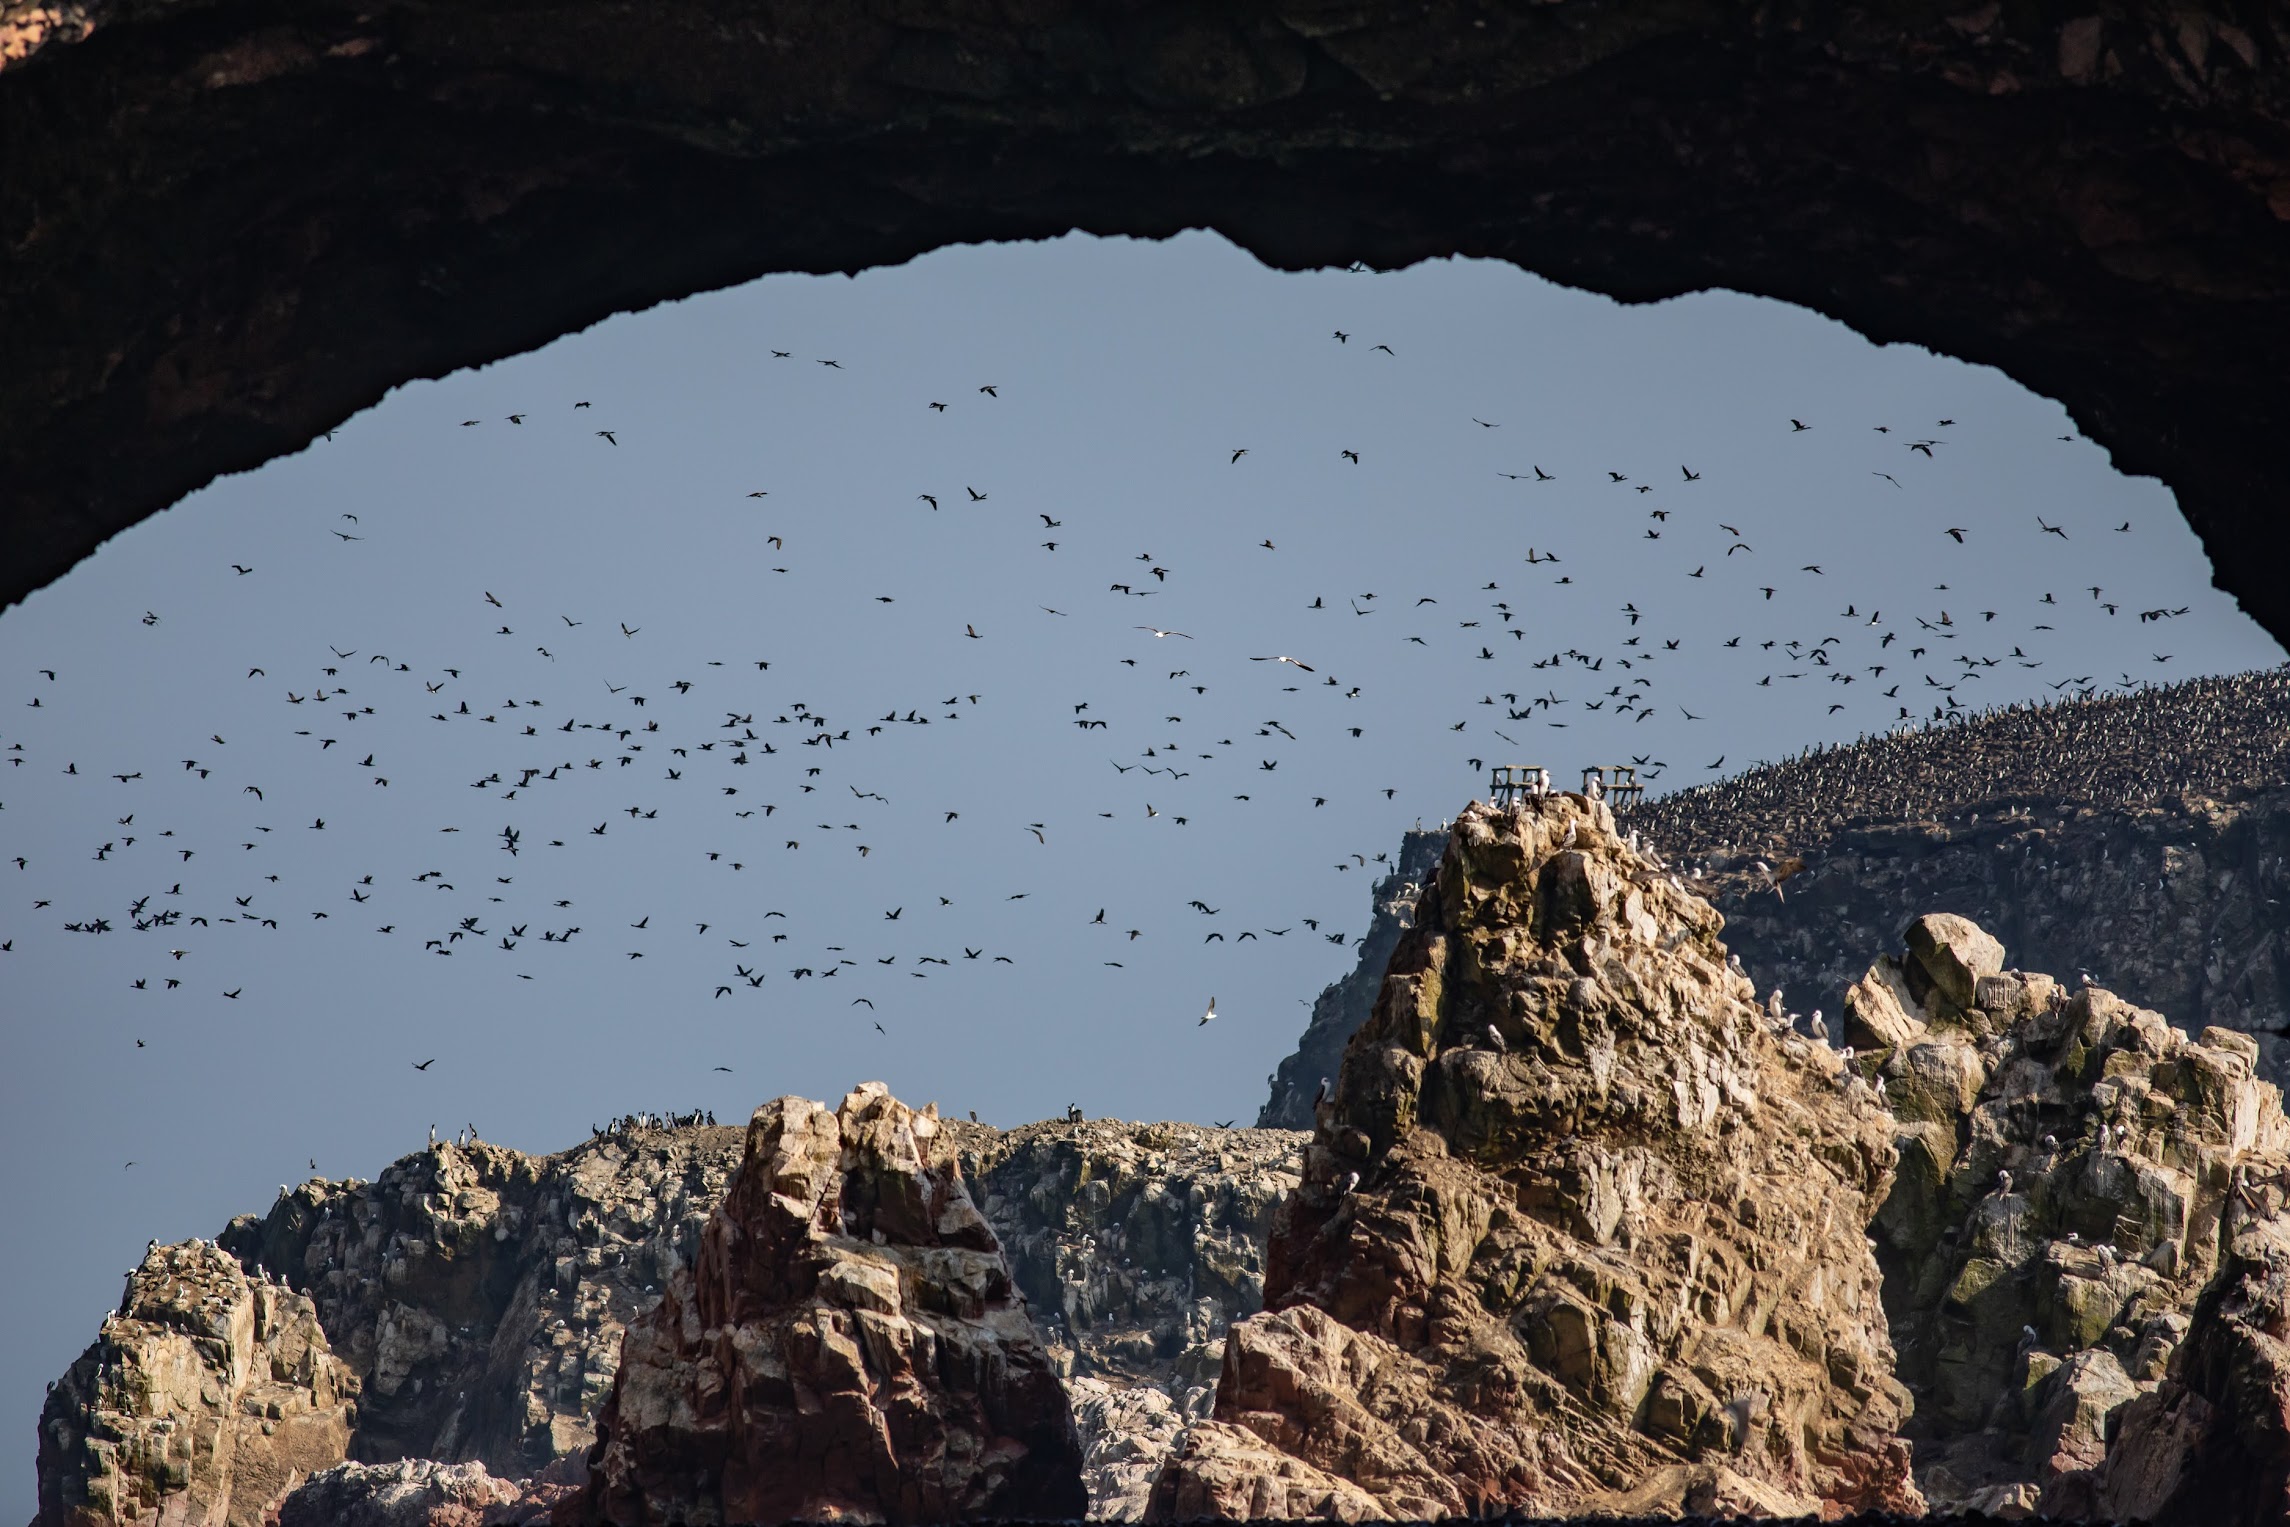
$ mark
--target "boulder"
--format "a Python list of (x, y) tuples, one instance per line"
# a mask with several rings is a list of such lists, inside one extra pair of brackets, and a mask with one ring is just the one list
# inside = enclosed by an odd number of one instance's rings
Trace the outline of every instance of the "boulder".
[(1928, 1032), (1899, 963), (1886, 956), (1873, 963), (1862, 980), (1848, 990), (1844, 999), (1845, 1039), (1858, 1050), (1874, 1052), (1900, 1049), (1916, 1042)]
[(106, 1319), (97, 1339), (48, 1394), (40, 1422), (36, 1527), (118, 1527), (160, 1521), (216, 1527), (258, 1527), (271, 1505), (309, 1473), (341, 1463), (350, 1442), (358, 1380), (331, 1351), (309, 1299), (282, 1286), (248, 1278), (237, 1261), (211, 1242), (198, 1240), (152, 1248), (129, 1277), (118, 1312)]
[(967, 1193), (952, 1142), (931, 1108), (918, 1114), (868, 1082), (833, 1108), (792, 1096), (764, 1105), (750, 1120), (738, 1174), (703, 1232), (697, 1265), (674, 1276), (656, 1310), (630, 1327), (612, 1392), (599, 1416), (587, 1487), (560, 1519), (590, 1523), (844, 1521), (931, 1523), (997, 1517), (1074, 1518), (1088, 1510), (1081, 1449), (1066, 1397), (987, 1223)]
[(1274, 1224), (1263, 1313), (1235, 1325), (1227, 1339), (1213, 1417), (1166, 1466), (1153, 1494), (1153, 1516), (1366, 1515), (1362, 1491), (1382, 1515), (1407, 1518), (1601, 1509), (1657, 1476), (1711, 1501), (1761, 1498), (1831, 1513), (1921, 1506), (1897, 1432), (1908, 1398), (1896, 1381), (1867, 1229), (1893, 1175), (1893, 1119), (1831, 1052), (1773, 1025), (1718, 940), (1722, 920), (1653, 859), (1622, 841), (1603, 803), (1561, 795), (1465, 812), (1392, 960), (1371, 1020), (1354, 1035), (1305, 1160), (1301, 1186)]
[(1911, 989), (1924, 1001), (1923, 985), (1936, 990), (1959, 1011), (1975, 1008), (1980, 978), (1998, 975), (2003, 971), (2004, 946), (1968, 918), (1948, 913), (1929, 913), (1914, 920), (1906, 931)]

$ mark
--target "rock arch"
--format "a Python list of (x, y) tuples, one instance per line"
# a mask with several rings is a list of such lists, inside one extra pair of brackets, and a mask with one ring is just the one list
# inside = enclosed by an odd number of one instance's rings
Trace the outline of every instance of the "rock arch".
[(2123, 469), (2168, 481), (2231, 592), (2278, 636), (2290, 637), (2281, 507), (2290, 489), (2290, 23), (2266, 0), (1947, 0), (1862, 9), (1805, 0), (1122, 0), (563, 0), (544, 9), (495, 0), (0, 0), (0, 601), (50, 582), (106, 537), (212, 479), (297, 447), (399, 383), (521, 351), (615, 312), (780, 270), (857, 270), (958, 241), (1215, 227), (1278, 267), (1479, 254), (1634, 301), (1723, 286), (1813, 307), (1868, 333), (1995, 365), (2064, 403)]

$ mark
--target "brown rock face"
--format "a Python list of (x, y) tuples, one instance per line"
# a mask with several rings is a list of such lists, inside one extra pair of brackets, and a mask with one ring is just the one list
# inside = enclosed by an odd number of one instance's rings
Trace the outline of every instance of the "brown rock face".
[(657, 1310), (630, 1329), (613, 1391), (599, 1419), (588, 1492), (566, 1518), (593, 1523), (840, 1521), (911, 1523), (998, 1517), (1076, 1518), (1087, 1510), (1079, 1444), (1063, 1389), (1013, 1285), (993, 1233), (965, 1190), (952, 1145), (933, 1110), (917, 1114), (872, 1082), (847, 1095), (839, 1109), (790, 1097), (763, 1106), (751, 1120), (740, 1167), (722, 1207), (707, 1222), (696, 1267), (673, 1278)]
[(779, 270), (854, 270), (952, 243), (1090, 231), (1151, 237), (1208, 225), (1281, 267), (1492, 256), (1631, 301), (1720, 286), (1807, 305), (1880, 340), (1909, 340), (2001, 369), (2064, 402), (2124, 470), (2166, 478), (2225, 583), (2270, 630), (2290, 634), (2290, 592), (2279, 567), (2290, 318), (2290, 45), (2277, 10), (2251, 0), (2125, 0), (2086, 7), (1909, 0), (1876, 8), (1798, 1), (1427, 8), (1415, 0), (962, 4), (946, 0), (799, 0), (758, 19), (715, 0), (566, 0), (541, 14), (409, 0), (0, 0), (0, 250), (0, 600), (22, 597), (117, 531), (218, 475), (297, 448), (397, 384), (527, 349), (608, 315)]
[(2145, 1520), (2174, 1527), (2257, 1527), (2290, 1519), (2290, 1349), (2284, 1342), (2285, 1311), (2290, 1308), (2290, 1225), (2280, 1217), (2283, 1200), (2281, 1179), (2253, 1190), (2247, 1178), (2229, 1217), (2235, 1223), (2225, 1264), (2199, 1303), (2169, 1380), (2124, 1407), (2118, 1435), (2105, 1465), (2070, 1502), (2092, 1520)]
[[(1394, 956), (1373, 1020), (1353, 1038), (1306, 1160), (1303, 1186), (1274, 1229), (1264, 1313), (1232, 1328), (1211, 1429), (1197, 1429), (1157, 1482), (1153, 1514), (1247, 1516), (1269, 1507), (1336, 1516), (1441, 1517), (1504, 1509), (1562, 1514), (1637, 1506), (1650, 1480), (1683, 1503), (1754, 1500), (1799, 1513), (1920, 1507), (1897, 1429), (1904, 1417), (1867, 1229), (1893, 1175), (1892, 1124), (1869, 1087), (1845, 1076), (1833, 1055), (1768, 1021), (1718, 942), (1719, 917), (1618, 837), (1604, 805), (1562, 795), (1515, 808), (1470, 807)], [(1265, 1468), (1264, 1449), (1303, 1467)]]
[(267, 1507), (306, 1474), (339, 1462), (349, 1439), (358, 1381), (330, 1351), (309, 1299), (284, 1287), (248, 1279), (235, 1260), (208, 1241), (153, 1248), (130, 1278), (118, 1313), (106, 1320), (98, 1339), (51, 1390), (40, 1423), (38, 1527), (139, 1527), (150, 1522), (208, 1527), (259, 1527)]

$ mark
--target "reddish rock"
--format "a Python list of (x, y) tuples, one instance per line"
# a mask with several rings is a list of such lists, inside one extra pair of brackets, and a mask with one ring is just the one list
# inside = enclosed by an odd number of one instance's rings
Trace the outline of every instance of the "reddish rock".
[(1081, 1452), (1067, 1400), (988, 1225), (966, 1192), (952, 1141), (931, 1109), (917, 1114), (872, 1082), (847, 1095), (838, 1111), (798, 1097), (772, 1101), (751, 1118), (740, 1169), (704, 1231), (697, 1266), (674, 1277), (657, 1311), (630, 1328), (612, 1393), (599, 1419), (589, 1485), (558, 1520), (618, 1524), (700, 1521), (942, 1522), (994, 1517), (1077, 1518), (1087, 1511)]
[(2045, 1497), (2046, 1511), (2097, 1520), (2145, 1520), (2167, 1527), (2257, 1527), (2290, 1521), (2290, 1299), (2290, 1222), (2283, 1219), (2283, 1178), (2259, 1188), (2238, 1173), (2224, 1264), (2196, 1305), (2187, 1337), (2172, 1361), (2172, 1374), (2158, 1389), (2125, 1407), (2117, 1437), (2089, 1492)]
[(573, 1493), (570, 1485), (495, 1479), (481, 1463), (442, 1463), (430, 1460), (408, 1460), (378, 1465), (348, 1463), (318, 1474), (283, 1499), (265, 1521), (265, 1527), (543, 1527), (554, 1506)]

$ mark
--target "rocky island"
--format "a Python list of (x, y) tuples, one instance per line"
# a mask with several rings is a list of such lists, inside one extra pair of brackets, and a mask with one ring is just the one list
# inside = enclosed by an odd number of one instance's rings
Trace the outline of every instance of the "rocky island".
[(615, 1131), (552, 1158), (442, 1143), (363, 1183), (306, 1183), (211, 1241), (152, 1248), (97, 1340), (52, 1391), (41, 1422), (41, 1523), (411, 1523), (970, 1519), (1012, 1514), (1369, 1520), (1492, 1514), (1835, 1516), (1868, 1510), (2194, 1523), (2278, 1522), (2290, 1504), (2290, 1384), (2278, 1334), (2290, 1317), (2290, 1125), (2249, 1035), (2213, 1024), (2192, 1035), (2098, 983), (2008, 969), (2006, 947), (1970, 919), (1930, 908), (1867, 958), (1831, 1024), (1759, 990), (1712, 903), (1598, 800), (1562, 795), (1464, 811), (1407, 910), (1367, 1021), (1352, 1033), (1309, 1133), (1062, 1121), (1002, 1133), (859, 1087), (838, 1105), (772, 1100), (746, 1128)]

